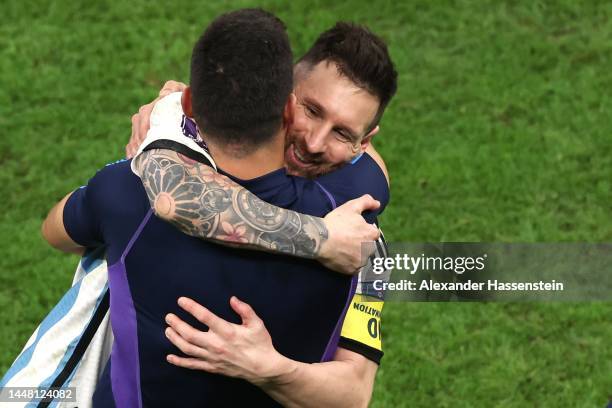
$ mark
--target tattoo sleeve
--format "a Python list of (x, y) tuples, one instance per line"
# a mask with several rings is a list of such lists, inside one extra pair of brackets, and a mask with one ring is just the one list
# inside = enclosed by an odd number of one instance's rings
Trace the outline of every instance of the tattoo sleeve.
[(190, 159), (172, 150), (160, 149), (154, 149), (144, 152), (136, 158), (136, 165), (152, 207), (157, 215), (173, 224), (185, 234), (227, 245), (287, 254), (305, 258), (316, 258), (322, 245), (328, 239), (328, 232), (322, 218), (315, 217), (280, 208), (265, 202), (227, 177), (220, 174), (209, 166)]

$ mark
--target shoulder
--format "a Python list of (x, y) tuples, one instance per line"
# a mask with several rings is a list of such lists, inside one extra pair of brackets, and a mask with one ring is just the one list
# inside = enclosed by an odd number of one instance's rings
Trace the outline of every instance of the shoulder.
[(100, 174), (104, 175), (108, 174), (109, 175), (113, 174), (119, 176), (127, 170), (129, 174), (131, 160), (127, 159), (121, 159), (116, 161), (108, 163), (98, 171), (96, 175)]
[(374, 147), (371, 143), (366, 150), (366, 153), (370, 155), (372, 158), (378, 165), (385, 176), (386, 179), (388, 184), (390, 184), (390, 181), (388, 171), (385, 163), (382, 157)]
[(89, 182), (87, 186), (87, 193), (95, 207), (100, 210), (100, 214), (117, 213), (124, 213), (123, 208), (139, 208), (141, 204), (148, 204), (145, 191), (140, 180), (130, 169), (131, 160), (120, 160), (115, 162), (107, 164), (96, 173)]
[(320, 177), (316, 180), (329, 191), (337, 201), (339, 205), (349, 200), (359, 197), (364, 194), (369, 194), (382, 203), (378, 213), (381, 213), (389, 202), (390, 196), (389, 186), (385, 175), (383, 171), (376, 161), (368, 153), (364, 153), (357, 161), (346, 165), (335, 171)]
[(96, 173), (91, 179), (88, 185), (88, 189), (92, 190), (107, 189), (119, 190), (125, 185), (140, 180), (132, 173), (130, 165), (132, 160), (120, 160), (118, 161), (107, 164), (99, 170)]

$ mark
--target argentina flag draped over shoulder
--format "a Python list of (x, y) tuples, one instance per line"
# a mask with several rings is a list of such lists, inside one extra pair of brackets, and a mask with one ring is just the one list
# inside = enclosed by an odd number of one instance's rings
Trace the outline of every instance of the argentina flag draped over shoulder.
[[(72, 286), (40, 324), (32, 335), (19, 355), (0, 382), (0, 387), (36, 387), (40, 389), (75, 387), (76, 391), (76, 402), (66, 403), (55, 401), (48, 403), (29, 402), (7, 404), (11, 407), (91, 407), (93, 394), (99, 379), (108, 361), (112, 347), (113, 339), (109, 317), (108, 271), (103, 247), (86, 252), (78, 265)], [(156, 103), (150, 118), (150, 128), (136, 156), (140, 155), (144, 150), (156, 148), (169, 148), (216, 168), (214, 162), (210, 156), (194, 122), (183, 114), (181, 104), (181, 93), (172, 93)], [(136, 173), (132, 162), (132, 170)]]
[(79, 263), (72, 286), (36, 329), (21, 352), (0, 382), (0, 387), (36, 387), (42, 390), (52, 387), (76, 387), (76, 402), (69, 403), (53, 402), (39, 404), (35, 401), (20, 403), (9, 403), (11, 407), (21, 406), (26, 407), (48, 406), (53, 407), (90, 407), (92, 396), (99, 378), (109, 358), (113, 339), (109, 321), (108, 271), (103, 248), (87, 251)]

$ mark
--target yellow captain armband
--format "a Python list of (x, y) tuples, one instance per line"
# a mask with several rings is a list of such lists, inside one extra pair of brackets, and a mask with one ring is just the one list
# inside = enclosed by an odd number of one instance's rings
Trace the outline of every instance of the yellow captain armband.
[(384, 302), (376, 298), (359, 294), (355, 294), (348, 308), (342, 328), (341, 337), (353, 342), (357, 342), (381, 352), (382, 351), (381, 336), (381, 314)]

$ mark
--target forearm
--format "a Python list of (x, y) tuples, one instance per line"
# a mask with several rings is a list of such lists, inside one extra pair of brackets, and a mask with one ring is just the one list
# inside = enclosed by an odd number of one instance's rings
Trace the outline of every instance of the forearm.
[(328, 232), (323, 219), (276, 207), (263, 201), (230, 179), (218, 173), (209, 166), (193, 161), (171, 150), (154, 150), (143, 152), (136, 160), (136, 165), (152, 207), (158, 216), (172, 223), (183, 232), (192, 236), (214, 241), (222, 244), (282, 253), (308, 258), (316, 258), (323, 244), (328, 238)]
[(239, 325), (227, 322), (199, 304), (188, 298), (179, 298), (179, 306), (210, 329), (206, 332), (199, 331), (173, 314), (167, 316), (165, 321), (169, 324), (166, 335), (170, 341), (188, 357), (173, 355), (166, 356), (169, 362), (177, 366), (246, 380), (257, 386), (285, 407), (366, 407), (370, 399), (378, 365), (361, 354), (339, 347), (336, 352), (333, 361), (321, 363), (307, 364), (292, 360), (280, 354), (273, 346), (272, 339), (263, 322), (249, 305), (232, 296), (229, 304), (243, 322)]
[(291, 360), (286, 358), (281, 366), (284, 374), (256, 384), (271, 397), (286, 407), (367, 407), (371, 396), (376, 369), (376, 364), (368, 361), (357, 366), (350, 361), (333, 361), (322, 363), (307, 364)]

